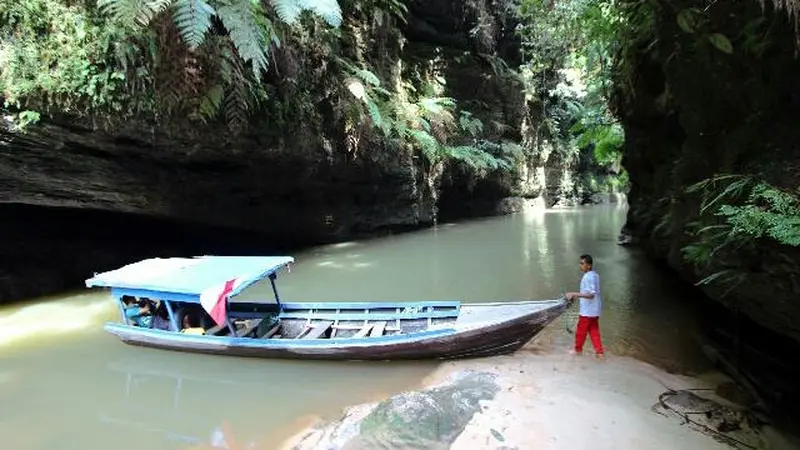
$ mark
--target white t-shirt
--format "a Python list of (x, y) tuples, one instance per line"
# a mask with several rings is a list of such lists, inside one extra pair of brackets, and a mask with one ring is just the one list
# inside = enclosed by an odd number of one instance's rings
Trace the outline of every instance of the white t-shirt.
[(598, 317), (601, 315), (602, 303), (602, 299), (599, 276), (595, 271), (591, 270), (583, 275), (580, 284), (580, 293), (591, 293), (595, 296), (590, 299), (580, 297), (580, 309), (579, 313), (581, 316), (592, 317)]

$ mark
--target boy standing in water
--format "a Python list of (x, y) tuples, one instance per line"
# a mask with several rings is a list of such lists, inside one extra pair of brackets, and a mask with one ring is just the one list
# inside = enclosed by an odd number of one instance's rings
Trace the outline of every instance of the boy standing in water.
[(598, 359), (604, 359), (604, 351), (600, 337), (599, 322), (602, 306), (602, 299), (599, 276), (593, 269), (593, 259), (589, 254), (580, 255), (580, 269), (583, 274), (580, 284), (580, 292), (569, 292), (565, 294), (568, 301), (572, 301), (576, 297), (580, 299), (579, 319), (575, 334), (575, 342), (573, 353), (578, 355), (582, 354), (583, 347), (587, 334), (589, 334)]

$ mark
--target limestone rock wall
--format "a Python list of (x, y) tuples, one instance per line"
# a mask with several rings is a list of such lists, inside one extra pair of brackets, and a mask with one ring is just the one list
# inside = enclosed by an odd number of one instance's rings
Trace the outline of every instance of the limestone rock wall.
[[(764, 10), (758, 1), (718, 2), (708, 7), (704, 17), (707, 22), (696, 33), (688, 33), (679, 26), (677, 14), (696, 5), (694, 1), (682, 0), (652, 10), (652, 24), (641, 32), (642, 39), (621, 58), (615, 105), (625, 126), (626, 144), (623, 164), (629, 173), (631, 182), (627, 228), (636, 240), (654, 256), (665, 261), (692, 283), (728, 264), (735, 264), (734, 269), (747, 274), (747, 282), (732, 289), (725, 285), (703, 285), (704, 291), (729, 309), (739, 311), (762, 326), (800, 343), (800, 285), (797, 249), (775, 245), (765, 239), (758, 253), (720, 256), (703, 273), (684, 261), (681, 248), (694, 240), (688, 225), (698, 218), (700, 198), (686, 193), (687, 186), (719, 173), (762, 173), (771, 184), (786, 189), (796, 189), (800, 178), (800, 131), (795, 124), (800, 112), (800, 60), (795, 57), (795, 36), (785, 12), (774, 12), (769, 1)], [(709, 33), (722, 33), (733, 44), (730, 54), (715, 48), (707, 37)]]

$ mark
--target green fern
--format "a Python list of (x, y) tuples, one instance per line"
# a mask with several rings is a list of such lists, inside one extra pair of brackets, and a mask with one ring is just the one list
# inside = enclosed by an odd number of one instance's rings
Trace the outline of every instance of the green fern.
[(221, 105), (217, 103), (217, 108), (224, 105), (224, 111), (229, 127), (235, 131), (241, 129), (246, 122), (247, 112), (250, 106), (248, 99), (248, 87), (250, 83), (246, 76), (240, 59), (236, 58), (232, 43), (228, 40), (221, 45), (220, 71), (219, 73), (225, 87), (225, 94)]
[(263, 30), (258, 24), (268, 22), (260, 3), (244, 0), (221, 0), (218, 9), (218, 14), (227, 30), (239, 56), (246, 62), (251, 63), (254, 74), (258, 77), (261, 71), (266, 69), (268, 65), (267, 52), (267, 39)]
[(109, 14), (122, 24), (131, 28), (146, 27), (149, 25), (153, 18), (171, 6), (173, 0), (152, 0), (148, 1), (140, 0), (98, 0), (98, 7), (103, 11)]
[(423, 130), (409, 129), (403, 129), (405, 135), (411, 138), (412, 142), (423, 154), (429, 161), (434, 162), (441, 160), (443, 156), (442, 147), (436, 139), (429, 133)]
[[(269, 47), (273, 44), (279, 45), (280, 41), (260, 2), (253, 0), (217, 0), (210, 3), (204, 0), (98, 0), (98, 7), (123, 25), (134, 29), (147, 27), (155, 17), (165, 11), (175, 3), (173, 19), (180, 33), (182, 39), (193, 51), (204, 43), (214, 16), (218, 16), (227, 30), (240, 57), (246, 62), (251, 64), (256, 77), (267, 68)], [(273, 0), (272, 4), (279, 18), (289, 24), (296, 22), (303, 11), (310, 11), (322, 17), (328, 24), (338, 27), (342, 21), (342, 13), (337, 0)]]
[[(717, 255), (752, 255), (761, 244), (759, 240), (767, 238), (781, 245), (800, 247), (800, 190), (792, 191), (781, 190), (764, 182), (753, 176), (731, 175), (719, 175), (694, 184), (687, 189), (687, 193), (702, 193), (699, 219), (687, 225), (687, 229), (694, 240), (682, 248), (684, 259), (702, 269), (720, 265), (720, 261), (728, 261), (727, 257), (717, 258)], [(746, 275), (739, 266), (733, 272), (719, 271), (713, 273), (697, 284), (741, 282)]]
[(446, 120), (452, 122), (454, 119), (450, 109), (455, 108), (455, 100), (448, 97), (424, 97), (419, 100), (417, 104), (421, 115), (428, 119), (436, 118), (442, 120)]
[(342, 13), (339, 5), (336, 0), (272, 0), (272, 4), (279, 18), (284, 22), (290, 24), (296, 23), (303, 11), (308, 11), (313, 12), (320, 16), (330, 25), (336, 27), (340, 27), (342, 20)]
[(459, 119), (459, 124), (462, 130), (468, 133), (473, 137), (479, 136), (483, 131), (483, 123), (479, 118), (474, 118), (472, 114), (468, 111), (461, 111)]
[(304, 9), (303, 8), (300, 1), (294, 0), (274, 0), (272, 4), (275, 11), (280, 20), (286, 23), (291, 24), (295, 23), (298, 20)]
[(224, 101), (225, 116), (229, 126), (235, 132), (243, 128), (247, 121), (247, 112), (250, 106), (249, 104), (248, 85), (244, 78), (244, 74), (237, 70), (235, 73), (238, 80), (228, 85)]
[(362, 80), (367, 83), (374, 87), (379, 87), (381, 84), (380, 79), (372, 72), (368, 70), (364, 69), (354, 69), (354, 74)]
[[(341, 65), (346, 73), (361, 80), (374, 88), (381, 87), (381, 82), (378, 76), (368, 69), (360, 68), (343, 58), (335, 57), (334, 59), (337, 64)], [(385, 95), (390, 95), (389, 91), (381, 90), (381, 93)]]
[[(392, 121), (388, 119), (388, 115), (384, 114), (381, 110), (381, 106), (374, 100), (368, 96), (364, 100), (369, 116), (372, 121), (374, 126), (381, 130), (386, 137), (390, 136), (393, 128)], [(387, 120), (383, 117), (387, 116)]]
[(342, 67), (345, 76), (344, 83), (358, 83), (360, 92), (353, 94), (364, 106), (373, 126), (383, 132), (384, 136), (394, 139), (420, 152), (428, 162), (437, 163), (446, 160), (460, 161), (476, 171), (489, 171), (499, 169), (511, 170), (514, 166), (514, 159), (521, 159), (522, 149), (519, 145), (487, 143), (481, 140), (479, 145), (445, 145), (452, 133), (457, 132), (459, 128), (476, 139), (483, 131), (483, 123), (467, 111), (461, 111), (458, 122), (453, 115), (457, 105), (454, 99), (436, 94), (441, 92), (441, 81), (434, 81), (418, 91), (411, 85), (405, 85), (406, 94), (401, 101), (392, 93), (380, 87), (381, 83), (377, 75), (368, 69), (360, 67), (345, 59), (337, 58), (336, 62)]
[(216, 115), (220, 107), (225, 96), (224, 87), (220, 85), (214, 85), (201, 100), (198, 110), (199, 117), (203, 122), (207, 122)]
[(200, 46), (205, 39), (205, 35), (211, 26), (211, 17), (216, 14), (214, 8), (203, 0), (176, 0), (173, 18), (184, 42), (193, 50)]

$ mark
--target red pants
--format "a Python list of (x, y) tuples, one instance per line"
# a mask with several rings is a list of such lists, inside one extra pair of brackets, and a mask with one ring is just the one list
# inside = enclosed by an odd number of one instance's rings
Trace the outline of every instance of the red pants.
[(575, 336), (575, 345), (574, 350), (579, 353), (582, 352), (585, 340), (588, 333), (597, 354), (603, 354), (604, 352), (600, 336), (599, 321), (599, 317), (593, 317), (579, 316), (579, 320), (577, 326)]

